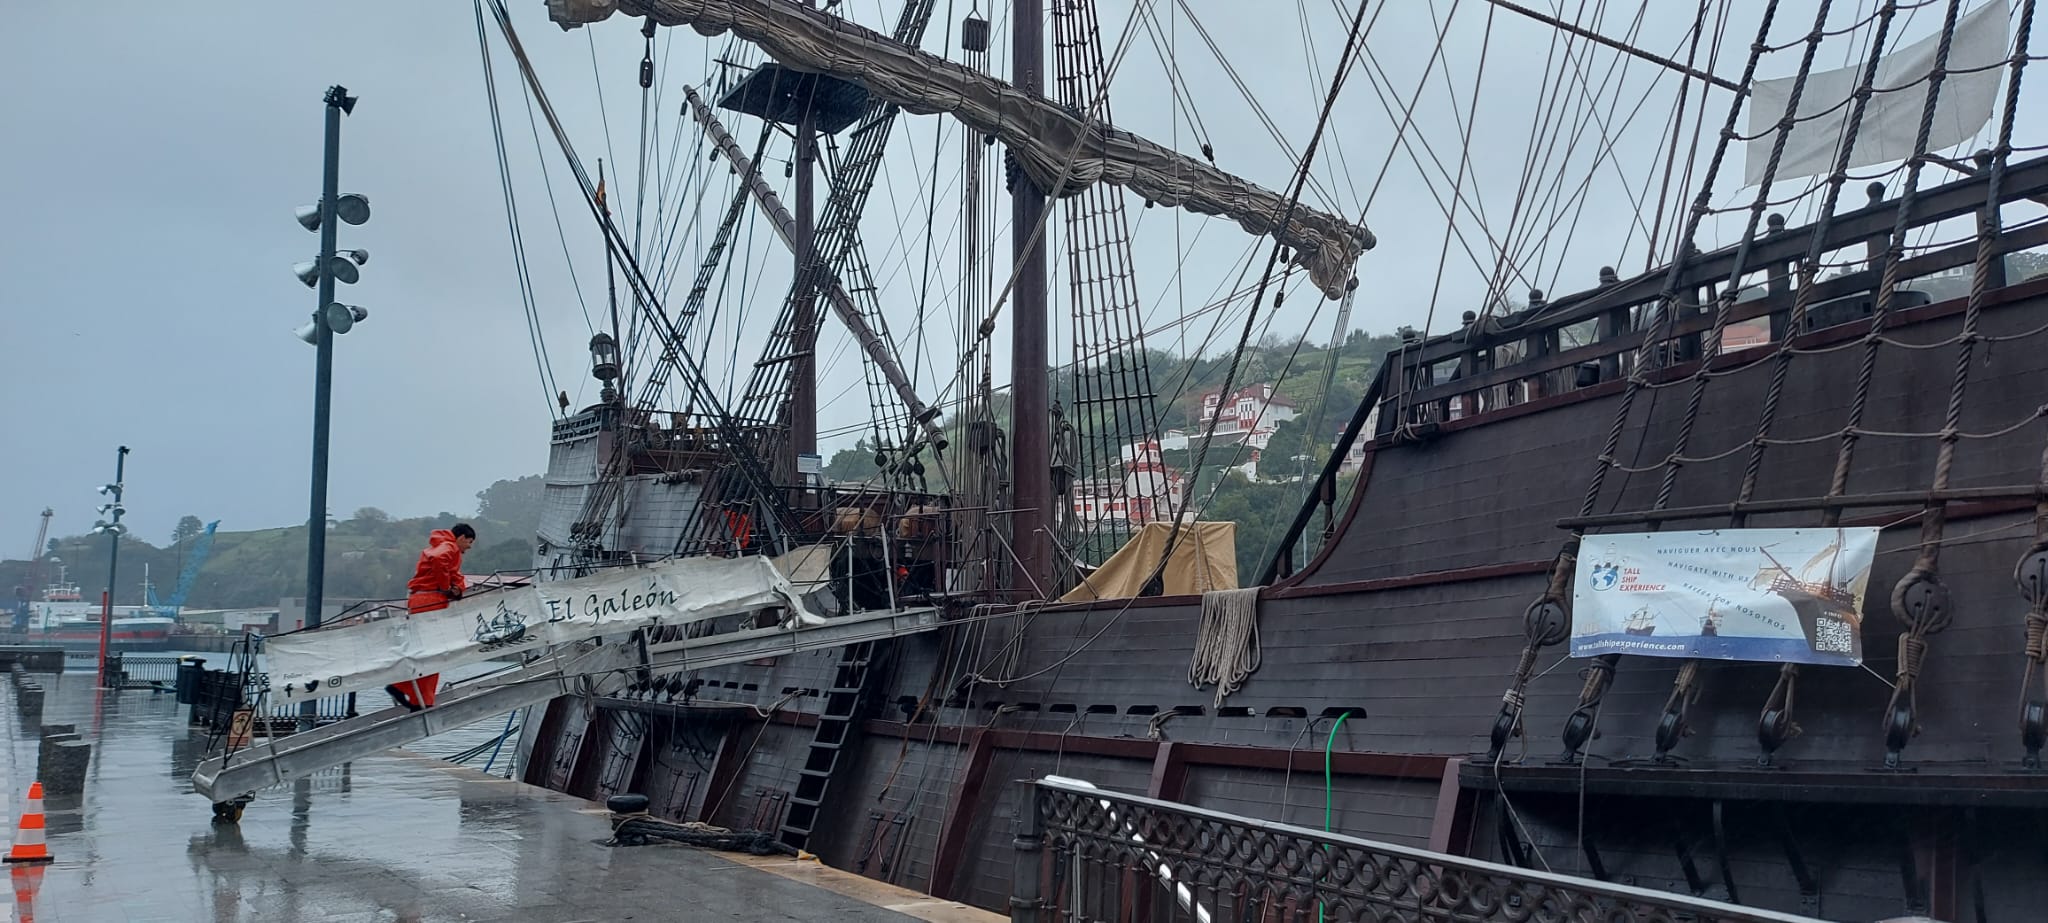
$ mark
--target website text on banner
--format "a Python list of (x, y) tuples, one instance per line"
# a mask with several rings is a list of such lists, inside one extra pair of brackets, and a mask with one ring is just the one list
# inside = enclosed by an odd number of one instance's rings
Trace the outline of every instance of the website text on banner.
[(1612, 653), (1684, 658), (1850, 665), (1862, 663), (1861, 620), (1879, 528), (1739, 529), (1702, 532), (1617, 533), (1586, 536), (1574, 583), (1571, 655), (1585, 657)]
[(634, 630), (659, 625), (678, 625), (773, 608), (785, 609), (794, 621), (817, 626), (825, 621), (805, 608), (789, 579), (767, 557), (751, 556), (734, 558), (698, 557), (603, 572), (589, 577), (542, 583), (463, 598), (442, 611), (403, 615), (271, 638), (265, 646), (272, 700), (278, 703), (368, 690), (513, 652), (535, 651), (600, 636), (622, 636)]

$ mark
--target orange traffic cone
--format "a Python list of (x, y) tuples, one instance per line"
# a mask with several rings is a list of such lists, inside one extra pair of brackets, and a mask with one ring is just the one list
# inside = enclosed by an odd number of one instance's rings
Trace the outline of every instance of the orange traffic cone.
[(28, 805), (20, 820), (12, 850), (3, 860), (8, 863), (28, 862), (35, 863), (52, 861), (54, 857), (49, 852), (45, 843), (45, 819), (43, 811), (43, 788), (38, 780), (32, 784), (28, 796)]

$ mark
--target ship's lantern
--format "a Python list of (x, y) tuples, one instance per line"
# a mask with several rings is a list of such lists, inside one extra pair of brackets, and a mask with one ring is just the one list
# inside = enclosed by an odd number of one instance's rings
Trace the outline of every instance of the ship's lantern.
[(592, 376), (600, 381), (608, 383), (620, 375), (620, 362), (618, 348), (615, 340), (609, 333), (599, 332), (592, 337), (589, 344), (592, 360)]

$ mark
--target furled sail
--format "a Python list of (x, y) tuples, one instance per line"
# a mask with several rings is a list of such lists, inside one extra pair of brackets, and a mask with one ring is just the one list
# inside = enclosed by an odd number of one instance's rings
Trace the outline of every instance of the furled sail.
[(1227, 216), (1253, 234), (1274, 236), (1328, 298), (1341, 298), (1360, 254), (1376, 242), (1367, 228), (1296, 202), (1291, 211), (1286, 197), (1125, 131), (1086, 121), (1051, 100), (1023, 93), (1008, 84), (792, 0), (547, 0), (551, 19), (566, 28), (606, 19), (615, 12), (648, 17), (665, 26), (688, 25), (706, 36), (730, 32), (759, 46), (784, 66), (858, 82), (870, 93), (917, 114), (949, 113), (973, 129), (1002, 139), (1022, 169), (1038, 186), (1065, 196), (1100, 181), (1128, 188), (1151, 201), (1203, 214)]

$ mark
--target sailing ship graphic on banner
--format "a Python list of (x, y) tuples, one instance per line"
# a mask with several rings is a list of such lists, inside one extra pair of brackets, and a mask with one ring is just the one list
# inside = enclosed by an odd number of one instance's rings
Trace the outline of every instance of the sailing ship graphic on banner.
[(1848, 665), (1862, 663), (1861, 615), (1880, 529), (1874, 528), (1746, 529), (1682, 533), (1625, 533), (1588, 536), (1577, 568), (1573, 601), (1572, 656), (1593, 656), (1613, 653), (1645, 656)]

